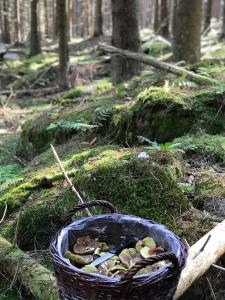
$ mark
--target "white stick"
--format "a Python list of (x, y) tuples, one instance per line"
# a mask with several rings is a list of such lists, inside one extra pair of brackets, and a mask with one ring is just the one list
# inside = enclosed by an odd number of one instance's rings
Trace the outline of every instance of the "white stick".
[(7, 210), (7, 201), (5, 204), (5, 207), (2, 218), (1, 217), (0, 224), (4, 221), (4, 220)]
[(211, 266), (217, 262), (220, 257), (224, 255), (225, 251), (225, 221), (223, 221), (217, 225), (217, 226), (204, 236), (196, 243), (189, 249), (189, 253), (186, 266), (182, 272), (181, 277), (178, 284), (177, 290), (173, 299), (176, 300), (191, 286), (193, 282), (200, 278)]
[[(63, 174), (71, 189), (76, 195), (78, 198), (80, 203), (85, 203), (84, 201), (77, 190), (76, 189), (72, 183), (72, 182), (68, 176), (63, 166), (55, 149), (53, 145), (52, 144), (50, 145), (55, 158)], [(85, 208), (86, 212), (89, 215), (87, 216), (92, 216), (88, 208)]]

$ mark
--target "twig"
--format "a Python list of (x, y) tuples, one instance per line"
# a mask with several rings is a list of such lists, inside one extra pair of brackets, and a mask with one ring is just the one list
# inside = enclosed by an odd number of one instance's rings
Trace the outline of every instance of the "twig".
[(206, 280), (208, 284), (211, 294), (213, 300), (216, 300), (216, 297), (211, 283), (208, 278), (207, 276), (206, 279)]
[[(50, 145), (55, 158), (63, 174), (71, 189), (76, 195), (78, 198), (80, 203), (85, 203), (84, 201), (77, 190), (76, 189), (72, 183), (65, 170), (63, 166), (55, 149), (53, 145), (52, 144)], [(89, 215), (87, 216), (92, 216), (88, 208), (85, 209), (87, 214)]]
[(200, 249), (198, 253), (196, 253), (196, 255), (192, 258), (194, 259), (202, 252), (203, 252), (211, 237), (211, 235), (209, 235), (203, 245)]
[(4, 152), (11, 156), (18, 162), (25, 167), (26, 167), (26, 163), (21, 159), (15, 155), (13, 154), (9, 151), (1, 147), (0, 146), (0, 151)]
[(38, 78), (30, 85), (30, 89), (31, 89), (45, 76), (51, 69), (54, 63), (53, 63), (46, 69), (45, 69), (43, 73), (42, 72), (40, 76), (38, 76)]
[(213, 267), (218, 270), (225, 272), (225, 268), (217, 265), (216, 264), (212, 264), (212, 268)]
[(0, 221), (0, 224), (3, 222), (6, 215), (7, 209), (7, 201), (5, 204), (5, 207), (3, 215)]

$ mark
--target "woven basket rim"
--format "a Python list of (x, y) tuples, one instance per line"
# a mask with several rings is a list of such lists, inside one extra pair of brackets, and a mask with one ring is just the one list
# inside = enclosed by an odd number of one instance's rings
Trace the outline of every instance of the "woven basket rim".
[[(99, 219), (107, 217), (114, 218), (119, 218), (128, 217), (132, 220), (132, 219), (141, 222), (149, 223), (156, 226), (161, 226), (166, 231), (173, 235), (174, 239), (178, 240), (180, 245), (180, 253), (176, 254), (176, 256), (181, 255), (182, 249), (185, 249), (185, 244), (181, 239), (165, 226), (156, 222), (139, 217), (131, 215), (127, 215), (118, 213), (111, 214), (103, 214), (90, 217), (84, 217), (71, 223), (70, 225), (67, 225), (60, 229), (52, 240), (51, 243), (50, 250), (51, 256), (54, 262), (55, 263), (59, 264), (65, 268), (70, 272), (72, 276), (78, 273), (88, 282), (89, 280), (94, 281), (97, 283), (106, 282), (114, 284), (122, 284), (123, 282), (121, 278), (111, 277), (104, 275), (96, 273), (90, 273), (82, 270), (78, 268), (71, 264), (69, 260), (59, 255), (57, 251), (57, 246), (58, 238), (62, 231), (67, 228), (73, 226), (77, 223), (85, 222), (86, 220), (95, 219)], [(133, 279), (135, 281), (139, 284), (148, 278), (152, 280), (159, 278), (166, 278), (175, 275), (171, 273), (171, 269), (169, 268), (171, 264), (167, 264), (167, 265), (153, 272), (145, 274), (139, 275), (135, 275)], [(182, 268), (182, 266), (179, 267)]]

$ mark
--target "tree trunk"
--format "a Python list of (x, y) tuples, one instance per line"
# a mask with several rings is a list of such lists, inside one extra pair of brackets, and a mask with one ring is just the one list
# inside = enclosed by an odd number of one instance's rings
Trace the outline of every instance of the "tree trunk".
[(45, 26), (44, 30), (46, 38), (47, 37), (48, 38), (50, 37), (49, 22), (49, 16), (50, 18), (49, 11), (48, 0), (44, 0), (44, 12)]
[(59, 78), (58, 76), (59, 84), (59, 88), (63, 90), (67, 88), (68, 88), (68, 68), (69, 52), (68, 47), (67, 22), (66, 4), (65, 0), (57, 0), (57, 4), (58, 24), (59, 46)]
[(4, 26), (3, 31), (3, 35), (2, 39), (4, 43), (9, 44), (11, 43), (10, 27), (9, 18), (9, 3), (5, 0), (3, 0), (3, 10), (4, 16), (3, 20)]
[(173, 48), (173, 53), (175, 61), (185, 60), (188, 63), (194, 63), (200, 61), (200, 51), (201, 29), (202, 3), (202, 0), (177, 0), (176, 17), (176, 23), (174, 35)]
[(172, 13), (172, 22), (171, 27), (172, 37), (174, 38), (176, 30), (176, 18), (177, 4), (177, 0), (171, 0), (173, 1), (172, 6), (173, 4)]
[(68, 0), (67, 4), (67, 8), (68, 14), (67, 13), (68, 19), (67, 17), (68, 23), (68, 41), (71, 41), (72, 39), (72, 34), (73, 18), (73, 2), (72, 0)]
[(58, 27), (59, 29), (58, 20), (58, 13), (57, 4), (57, 0), (56, 0), (52, 3), (54, 3), (53, 12), (53, 31), (52, 29), (53, 35), (53, 40), (56, 40), (58, 37)]
[(21, 25), (20, 8), (20, 0), (14, 0), (14, 24), (15, 38), (15, 42), (20, 43), (21, 41)]
[[(113, 26), (112, 39), (112, 43), (115, 47), (136, 52), (140, 51), (140, 43), (138, 23), (137, 12), (137, 0), (112, 0), (112, 18)], [(128, 80), (139, 73), (140, 68), (140, 64), (137, 62), (126, 58), (119, 55), (113, 55), (111, 62), (111, 72), (112, 80), (113, 84), (117, 84), (123, 81)]]
[(94, 21), (94, 32), (93, 36), (96, 37), (103, 35), (103, 24), (102, 7), (102, 0), (95, 0), (95, 4)]
[(204, 23), (204, 27), (203, 29), (204, 31), (208, 29), (209, 28), (210, 28), (211, 21), (212, 5), (212, 0), (207, 0), (205, 6), (205, 10)]
[(161, 0), (160, 13), (160, 29), (159, 34), (164, 37), (167, 38), (169, 37), (169, 20), (168, 9), (168, 5), (167, 0)]
[(37, 263), (37, 261), (33, 259), (25, 253), (20, 250), (16, 247), (0, 236), (0, 267), (1, 271), (15, 279), (21, 283), (25, 288), (28, 293), (34, 295), (35, 299), (44, 300), (58, 300), (58, 290), (56, 286), (55, 278), (51, 272), (44, 267)]
[(225, 39), (225, 0), (223, 0), (223, 8), (222, 23), (222, 28), (220, 37), (221, 41), (223, 39)]
[(157, 0), (155, 0), (154, 7), (154, 23), (153, 25), (155, 34), (158, 34), (159, 30), (159, 1)]
[(206, 77), (184, 69), (177, 66), (159, 61), (153, 58), (148, 55), (145, 55), (141, 53), (135, 53), (130, 51), (119, 49), (115, 47), (109, 45), (103, 44), (99, 44), (100, 49), (102, 49), (109, 53), (113, 53), (111, 54), (117, 53), (121, 55), (144, 64), (150, 65), (154, 67), (162, 70), (179, 76), (183, 76), (189, 80), (198, 83), (202, 84), (200, 83), (218, 84), (218, 81), (211, 78)]
[(38, 54), (41, 53), (40, 36), (38, 29), (38, 20), (37, 9), (38, 1), (40, 0), (31, 0), (31, 23), (30, 42), (30, 56), (33, 56)]
[(93, 36), (96, 37), (103, 35), (103, 24), (102, 7), (102, 0), (95, 0), (94, 7), (94, 32)]

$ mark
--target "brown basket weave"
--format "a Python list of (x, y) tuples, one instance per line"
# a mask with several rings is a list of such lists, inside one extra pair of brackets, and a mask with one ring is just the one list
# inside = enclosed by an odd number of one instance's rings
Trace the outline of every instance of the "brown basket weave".
[[(55, 270), (61, 300), (164, 300), (171, 300), (176, 290), (181, 271), (186, 263), (187, 253), (187, 248), (186, 243), (162, 225), (143, 219), (133, 216), (124, 215), (117, 213), (115, 208), (109, 202), (101, 200), (97, 200), (76, 206), (65, 220), (66, 224), (70, 224), (73, 214), (84, 208), (99, 205), (109, 208), (113, 213), (84, 218), (69, 225), (66, 225), (63, 229), (59, 231), (51, 243), (50, 251)], [(78, 237), (88, 234), (110, 244), (118, 244), (125, 238), (135, 238), (142, 239), (147, 236), (153, 237), (158, 245), (162, 246), (168, 252), (146, 259), (144, 259), (129, 270), (123, 278), (108, 277), (100, 274), (89, 273), (81, 270), (72, 265), (69, 260), (63, 257), (65, 252), (71, 249)], [(142, 275), (135, 276), (138, 271), (148, 265), (153, 264), (162, 260), (166, 260), (172, 262), (157, 271)]]

